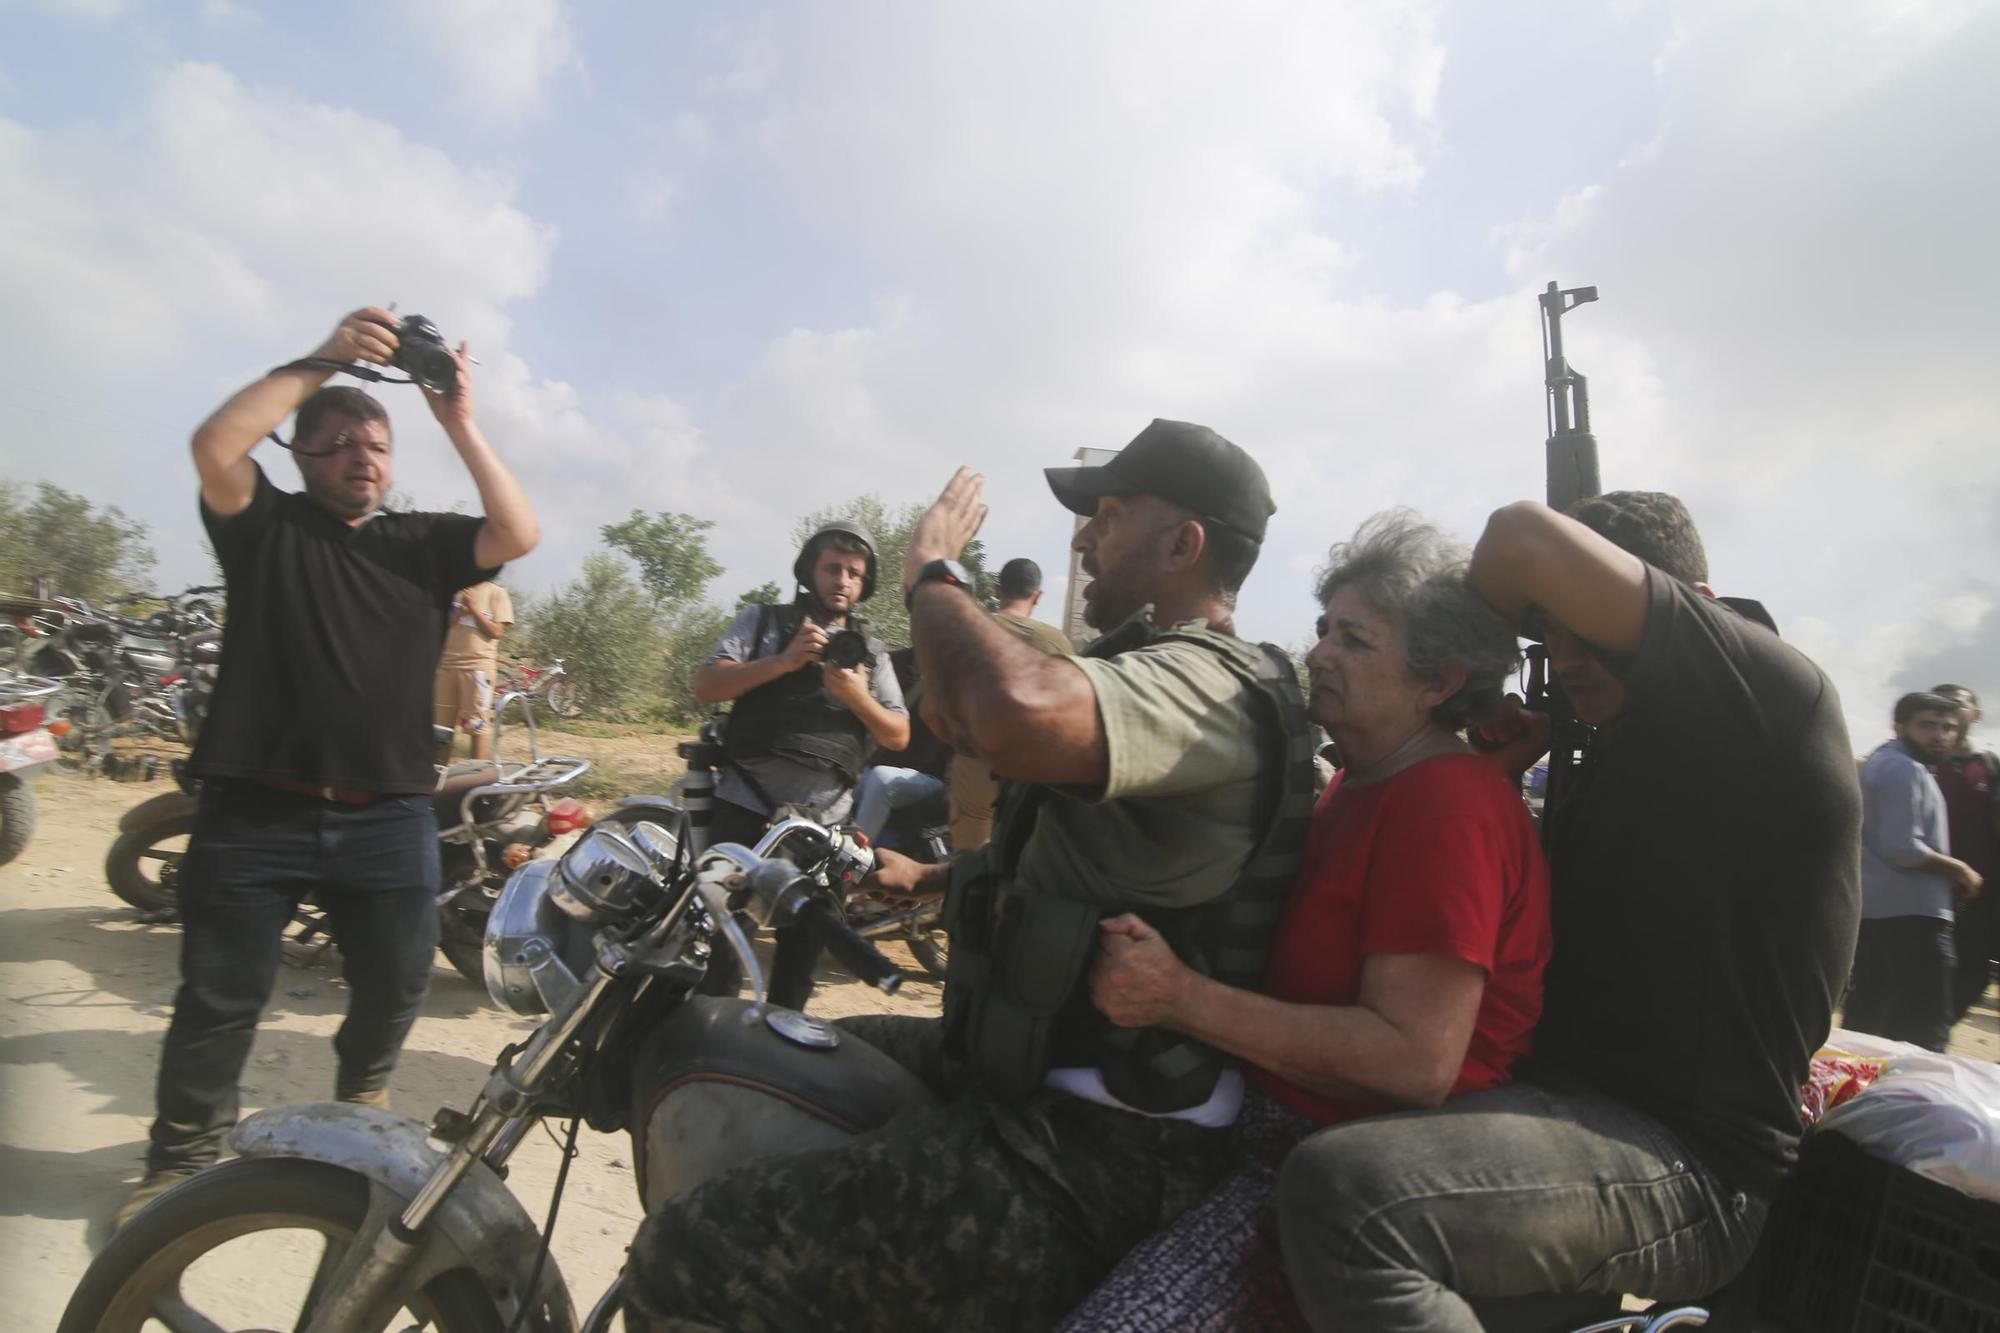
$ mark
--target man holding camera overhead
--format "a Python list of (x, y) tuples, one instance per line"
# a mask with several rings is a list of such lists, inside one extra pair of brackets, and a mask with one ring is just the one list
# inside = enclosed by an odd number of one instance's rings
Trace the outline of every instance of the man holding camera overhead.
[[(283, 931), (304, 894), (316, 896), (339, 947), (351, 1001), (335, 1041), (338, 1099), (386, 1108), (388, 1080), (427, 988), (437, 936), (435, 905), (440, 873), (433, 812), (433, 685), (453, 597), (536, 546), (539, 526), (521, 489), (476, 427), (465, 345), (449, 350), (427, 322), (371, 307), (349, 314), (311, 357), (280, 367), (232, 396), (192, 436), (203, 523), (225, 574), (228, 630), (211, 710), (188, 766), (203, 781), (196, 822), (181, 868), (182, 978), (163, 1050), (146, 1175), (116, 1219), (123, 1224), (151, 1199), (213, 1160), (238, 1111), (238, 1081), (276, 979)], [(324, 387), (338, 368), (381, 379), (360, 362), (408, 371), (477, 486), (484, 516), (387, 512), (380, 507), (392, 481), (392, 435), (384, 406), (356, 387)], [(281, 491), (250, 456), (257, 445), (296, 412), (292, 450), (305, 488)]]
[[(796, 806), (831, 820), (844, 815), (868, 753), (876, 746), (896, 752), (908, 746), (911, 722), (887, 651), (855, 609), (874, 593), (879, 567), (873, 539), (856, 524), (836, 520), (809, 536), (792, 567), (798, 591), (790, 604), (750, 604), (739, 613), (694, 679), (695, 696), (706, 705), (734, 701), (724, 738), (725, 762), (718, 776), (710, 841), (755, 845), (778, 807)], [(809, 997), (819, 949), (809, 936), (782, 928), (769, 989), (771, 1002), (800, 1009)]]

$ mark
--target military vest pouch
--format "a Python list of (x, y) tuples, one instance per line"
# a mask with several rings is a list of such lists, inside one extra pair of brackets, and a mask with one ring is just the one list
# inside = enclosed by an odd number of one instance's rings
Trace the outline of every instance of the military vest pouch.
[(1095, 946), (1101, 912), (1095, 904), (1043, 894), (1031, 896), (1003, 894), (993, 964), (995, 971), (971, 1020), (971, 1042), (981, 1083), (1007, 1098), (1023, 1099), (1039, 1088), (1047, 1072), (1053, 1020), (1074, 992)]

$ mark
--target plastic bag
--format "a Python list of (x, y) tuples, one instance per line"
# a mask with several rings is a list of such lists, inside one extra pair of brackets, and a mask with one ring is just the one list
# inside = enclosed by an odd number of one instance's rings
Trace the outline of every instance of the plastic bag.
[(1977, 1198), (2000, 1202), (2000, 1066), (1932, 1053), (1913, 1046), (1837, 1031), (1828, 1046), (1858, 1056), (1884, 1058), (1883, 1070), (1867, 1090), (1827, 1112), (1819, 1128), (1839, 1132), (1872, 1154)]
[(1829, 1112), (1860, 1094), (1878, 1077), (1885, 1065), (1885, 1060), (1824, 1048), (1813, 1057), (1807, 1081), (1801, 1088), (1801, 1121), (1805, 1128), (1812, 1128)]

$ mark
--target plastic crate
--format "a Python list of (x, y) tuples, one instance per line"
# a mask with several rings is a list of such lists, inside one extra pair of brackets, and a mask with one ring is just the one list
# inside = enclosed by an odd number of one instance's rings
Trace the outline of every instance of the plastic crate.
[(1807, 1136), (1798, 1167), (1774, 1205), (1759, 1257), (1764, 1269), (1761, 1314), (1795, 1333), (2000, 1333), (2000, 1203), (1981, 1201), (1867, 1154), (1841, 1135), (1830, 1132)]

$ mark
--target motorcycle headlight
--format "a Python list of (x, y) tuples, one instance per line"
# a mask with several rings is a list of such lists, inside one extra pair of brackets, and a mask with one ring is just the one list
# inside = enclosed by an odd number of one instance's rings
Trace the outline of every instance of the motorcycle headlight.
[(489, 916), (483, 943), (483, 973), (488, 994), (497, 1005), (526, 1017), (551, 1012), (579, 988), (592, 962), (594, 948), (592, 928), (571, 918), (551, 901), (551, 887), (557, 862), (544, 859), (525, 863), (508, 878)]
[(654, 894), (650, 855), (623, 833), (609, 827), (593, 827), (557, 860), (548, 895), (555, 906), (572, 918), (588, 925), (602, 924), (628, 916)]

